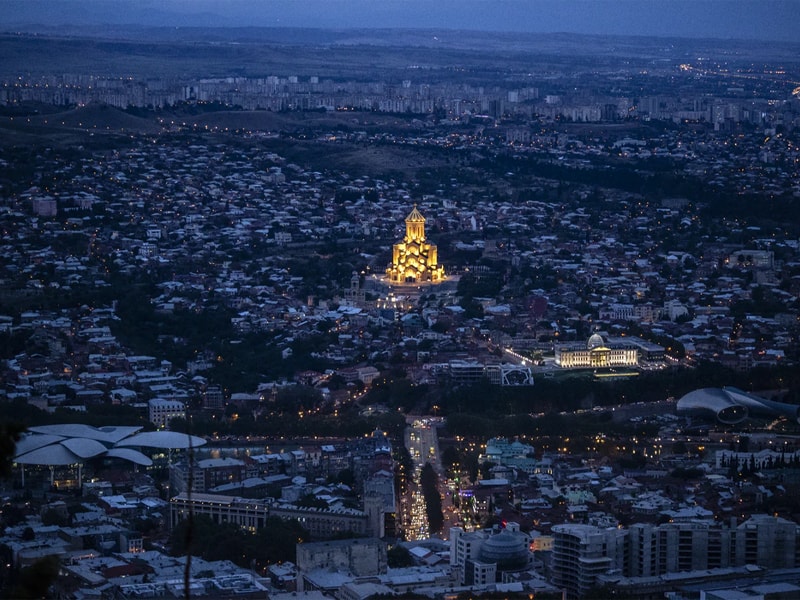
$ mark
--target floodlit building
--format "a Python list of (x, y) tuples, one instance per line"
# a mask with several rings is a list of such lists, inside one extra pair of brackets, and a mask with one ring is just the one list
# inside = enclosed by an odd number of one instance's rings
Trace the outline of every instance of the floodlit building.
[(436, 245), (427, 242), (425, 236), (425, 219), (415, 206), (405, 220), (406, 226), (406, 234), (401, 242), (394, 244), (392, 262), (387, 271), (387, 276), (392, 283), (441, 282), (445, 276), (444, 267), (438, 264), (438, 250)]
[(595, 333), (590, 337), (585, 346), (580, 344), (555, 345), (555, 364), (563, 368), (600, 368), (624, 366), (637, 366), (639, 362), (639, 348), (634, 343), (607, 343), (600, 334)]

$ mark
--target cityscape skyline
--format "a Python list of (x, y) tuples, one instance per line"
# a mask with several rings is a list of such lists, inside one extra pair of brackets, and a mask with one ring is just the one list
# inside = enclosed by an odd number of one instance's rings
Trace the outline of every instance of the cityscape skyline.
[[(0, 572), (0, 598), (112, 599), (191, 597), (286, 600), (471, 597), (552, 600), (623, 597), (631, 600), (719, 598), (800, 597), (800, 61), (799, 42), (763, 41), (797, 21), (790, 2), (709, 1), (628, 1), (399, 1), (107, 0), (0, 2), (0, 238)], [(660, 35), (753, 35), (757, 40), (643, 36), (654, 30)]]

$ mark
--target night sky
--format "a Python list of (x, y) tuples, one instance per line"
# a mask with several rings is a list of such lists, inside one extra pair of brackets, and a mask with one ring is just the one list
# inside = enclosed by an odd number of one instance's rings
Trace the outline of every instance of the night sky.
[(606, 34), (800, 41), (800, 0), (1, 0), (0, 5), (0, 28), (30, 24), (55, 25), (78, 25), (121, 24), (167, 26), (236, 26), (342, 28), (424, 28), (545, 33), (562, 32), (588, 34)]

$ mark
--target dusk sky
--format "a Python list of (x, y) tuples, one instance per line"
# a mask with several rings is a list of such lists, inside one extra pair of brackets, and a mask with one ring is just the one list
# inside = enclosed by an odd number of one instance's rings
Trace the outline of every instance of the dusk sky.
[(800, 0), (3, 0), (0, 4), (0, 27), (29, 24), (62, 25), (130, 24), (164, 26), (245, 26), (333, 28), (426, 28), (502, 31), (525, 31), (535, 33), (566, 32), (572, 33), (725, 38), (800, 41)]

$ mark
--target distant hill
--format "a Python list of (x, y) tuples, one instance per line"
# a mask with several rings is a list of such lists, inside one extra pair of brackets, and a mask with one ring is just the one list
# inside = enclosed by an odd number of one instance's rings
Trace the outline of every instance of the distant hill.
[(309, 111), (287, 112), (257, 111), (220, 111), (188, 116), (181, 115), (177, 110), (174, 116), (169, 116), (170, 120), (195, 126), (218, 130), (227, 128), (228, 130), (241, 129), (257, 131), (294, 131), (313, 130), (318, 131), (327, 129), (331, 131), (386, 131), (395, 128), (407, 129), (411, 119), (389, 114), (362, 112), (343, 112)]
[(794, 63), (800, 53), (800, 44), (777, 41), (773, 43), (733, 40), (708, 40), (562, 34), (540, 34), (415, 30), (329, 30), (250, 28), (152, 28), (119, 26), (78, 28), (30, 27), (31, 33), (0, 33), (0, 77), (16, 78), (21, 71), (32, 77), (68, 74), (84, 74), (146, 78), (294, 75), (354, 79), (406, 79), (438, 81), (453, 74), (454, 65), (471, 65), (471, 69), (457, 69), (458, 81), (467, 81), (473, 71), (496, 71), (499, 64), (509, 72), (529, 73), (532, 67), (570, 71), (588, 61), (595, 66), (598, 59), (626, 59), (645, 68), (654, 60), (681, 63), (688, 56), (707, 56), (750, 65), (755, 61), (777, 60)]
[(148, 133), (158, 133), (162, 128), (154, 118), (145, 118), (129, 114), (122, 110), (105, 104), (93, 103), (64, 111), (50, 114), (34, 116), (30, 118), (31, 124), (59, 128), (68, 128), (92, 131), (101, 131)]
[(130, 134), (155, 134), (163, 130), (155, 117), (142, 117), (129, 114), (122, 110), (103, 104), (92, 104), (66, 110), (54, 110), (53, 106), (41, 107), (35, 104), (24, 106), (15, 106), (11, 109), (0, 110), (0, 145), (9, 147), (44, 144), (69, 147), (86, 144), (91, 141), (98, 142), (105, 139), (109, 141), (113, 138), (126, 137)]

